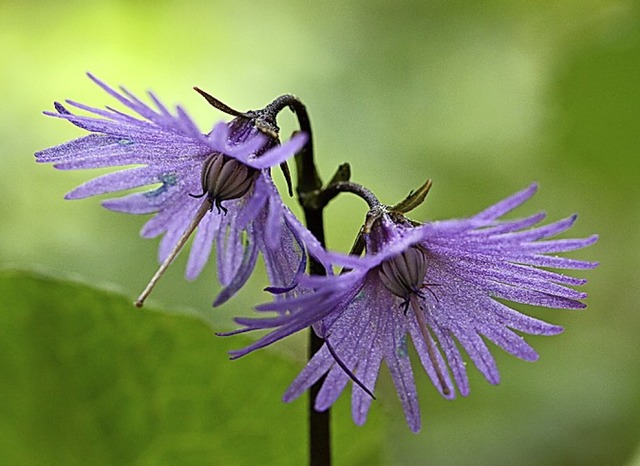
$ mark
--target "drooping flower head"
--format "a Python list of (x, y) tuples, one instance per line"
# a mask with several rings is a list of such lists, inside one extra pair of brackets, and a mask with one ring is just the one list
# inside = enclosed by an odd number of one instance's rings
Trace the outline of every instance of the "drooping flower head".
[(160, 269), (138, 301), (140, 305), (157, 280), (197, 227), (186, 270), (186, 278), (193, 279), (199, 275), (208, 260), (213, 243), (216, 243), (218, 276), (224, 288), (213, 304), (218, 305), (230, 298), (247, 280), (256, 263), (258, 252), (262, 252), (272, 286), (287, 288), (295, 284), (295, 276), (305, 268), (305, 247), (320, 247), (283, 203), (271, 178), (270, 168), (282, 164), (305, 145), (307, 137), (302, 132), (280, 146), (275, 118), (279, 109), (271, 105), (262, 110), (243, 113), (233, 110), (196, 88), (211, 104), (236, 117), (229, 123), (218, 122), (208, 134), (203, 135), (181, 106), (177, 106), (174, 114), (150, 91), (149, 96), (156, 108), (152, 108), (124, 88), (116, 91), (90, 74), (89, 78), (136, 115), (132, 116), (109, 107), (103, 110), (68, 100), (67, 105), (85, 111), (88, 115), (75, 114), (59, 103), (55, 103), (55, 112), (45, 112), (46, 115), (67, 120), (92, 134), (36, 153), (37, 162), (53, 163), (55, 168), (66, 170), (133, 165), (143, 165), (108, 174), (85, 183), (66, 195), (66, 199), (77, 199), (151, 185), (151, 189), (102, 202), (110, 210), (134, 214), (156, 214), (142, 227), (141, 236), (149, 238), (163, 235), (159, 249)]
[(502, 216), (523, 203), (535, 193), (534, 185), (469, 218), (420, 224), (410, 221), (401, 213), (380, 205), (370, 211), (362, 231), (366, 254), (361, 257), (330, 254), (332, 262), (349, 270), (341, 275), (308, 277), (303, 282), (315, 292), (259, 306), (258, 311), (277, 311), (280, 316), (257, 319), (236, 319), (248, 329), (271, 328), (272, 332), (248, 347), (233, 354), (238, 357), (310, 325), (326, 341), (285, 393), (284, 401), (292, 401), (326, 374), (325, 379), (315, 402), (316, 410), (328, 409), (342, 392), (351, 378), (354, 382), (352, 396), (352, 417), (357, 424), (365, 423), (380, 366), (384, 360), (389, 369), (411, 430), (417, 432), (422, 424), (409, 354), (409, 341), (415, 348), (422, 366), (439, 392), (446, 398), (454, 398), (456, 390), (465, 397), (470, 391), (462, 349), (490, 383), (497, 384), (500, 378), (496, 365), (483, 337), (515, 356), (529, 362), (539, 357), (519, 334), (552, 335), (562, 332), (562, 328), (519, 313), (503, 301), (553, 308), (580, 309), (586, 295), (567, 286), (583, 285), (587, 281), (545, 269), (586, 269), (596, 267), (596, 263), (548, 255), (586, 247), (597, 240), (596, 236), (580, 239), (548, 239), (569, 229), (575, 221), (575, 216), (543, 226), (535, 226), (546, 217), (541, 213), (515, 220), (499, 220)]

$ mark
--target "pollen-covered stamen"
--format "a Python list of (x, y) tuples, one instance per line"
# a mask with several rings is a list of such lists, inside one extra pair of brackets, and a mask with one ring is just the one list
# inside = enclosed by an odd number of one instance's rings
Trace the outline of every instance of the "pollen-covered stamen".
[(205, 161), (203, 167), (201, 176), (202, 194), (191, 196), (196, 197), (202, 197), (206, 195), (209, 201), (218, 208), (218, 212), (222, 209), (226, 214), (226, 209), (220, 204), (224, 201), (240, 198), (250, 190), (259, 172), (255, 169), (244, 164), (235, 159), (219, 153), (212, 153)]
[(403, 299), (402, 307), (406, 315), (410, 305), (416, 317), (417, 323), (427, 350), (427, 354), (435, 372), (443, 394), (448, 395), (450, 390), (446, 383), (443, 371), (437, 357), (437, 350), (430, 335), (424, 312), (419, 303), (419, 299), (422, 295), (421, 291), (424, 286), (424, 282), (427, 269), (427, 259), (425, 253), (419, 247), (413, 246), (404, 251), (400, 254), (382, 263), (378, 271), (380, 279), (386, 289), (395, 295)]

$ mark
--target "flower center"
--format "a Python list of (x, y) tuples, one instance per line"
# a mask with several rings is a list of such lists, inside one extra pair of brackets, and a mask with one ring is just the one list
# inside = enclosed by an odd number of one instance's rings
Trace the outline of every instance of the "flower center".
[(218, 210), (223, 210), (226, 214), (227, 210), (220, 204), (225, 201), (239, 198), (246, 194), (252, 186), (259, 171), (232, 158), (214, 151), (204, 162), (201, 177), (201, 181), (203, 193), (194, 197), (201, 197), (205, 195)]
[(400, 254), (382, 263), (378, 271), (380, 279), (387, 290), (399, 297), (408, 300), (412, 294), (419, 294), (423, 284), (426, 273), (427, 265), (427, 260), (424, 252), (416, 246), (412, 246)]
[(424, 309), (420, 302), (422, 295), (420, 290), (428, 284), (424, 284), (427, 266), (427, 259), (423, 250), (416, 246), (412, 246), (400, 254), (382, 263), (378, 270), (380, 280), (388, 291), (404, 300), (401, 306), (405, 314), (411, 309), (415, 315), (417, 326), (425, 345), (426, 354), (432, 365), (441, 391), (445, 396), (451, 393), (446, 377), (446, 367), (442, 366), (435, 341), (430, 332)]

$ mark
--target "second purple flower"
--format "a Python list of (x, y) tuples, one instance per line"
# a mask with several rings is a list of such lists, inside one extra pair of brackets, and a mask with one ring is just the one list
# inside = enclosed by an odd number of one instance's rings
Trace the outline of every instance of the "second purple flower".
[(582, 239), (548, 239), (569, 229), (575, 221), (575, 216), (543, 226), (536, 226), (546, 216), (542, 213), (515, 220), (500, 220), (502, 216), (522, 204), (535, 193), (537, 186), (533, 185), (469, 218), (419, 224), (386, 206), (376, 204), (369, 212), (362, 233), (366, 254), (361, 257), (327, 253), (326, 260), (345, 267), (344, 273), (332, 276), (308, 276), (302, 282), (314, 292), (258, 306), (259, 312), (274, 311), (279, 314), (274, 317), (236, 319), (246, 330), (271, 329), (270, 333), (245, 349), (233, 352), (237, 358), (311, 325), (325, 342), (288, 389), (284, 401), (292, 401), (326, 375), (315, 402), (315, 410), (324, 411), (336, 401), (350, 380), (354, 381), (352, 396), (352, 417), (359, 426), (365, 422), (382, 361), (388, 366), (411, 431), (417, 432), (421, 428), (420, 412), (409, 353), (410, 341), (417, 352), (420, 362), (436, 388), (446, 398), (454, 398), (456, 388), (465, 397), (470, 390), (462, 349), (490, 383), (497, 384), (500, 379), (498, 369), (484, 338), (518, 358), (534, 362), (539, 356), (518, 332), (539, 335), (553, 335), (561, 332), (562, 328), (525, 315), (512, 308), (510, 302), (553, 308), (579, 309), (585, 306), (581, 301), (587, 294), (568, 287), (585, 284), (586, 280), (544, 269), (587, 269), (595, 267), (596, 263), (550, 255), (586, 247), (598, 240), (596, 235)]
[[(212, 246), (216, 243), (218, 276), (224, 288), (215, 300), (214, 305), (223, 303), (239, 290), (249, 277), (261, 251), (272, 287), (288, 289), (294, 285), (296, 277), (305, 269), (305, 248), (321, 248), (283, 203), (271, 178), (270, 168), (280, 165), (302, 148), (307, 140), (306, 134), (298, 134), (280, 146), (274, 110), (266, 106), (264, 110), (239, 113), (219, 103), (222, 109), (237, 117), (229, 123), (218, 123), (208, 134), (202, 134), (181, 106), (177, 106), (174, 114), (152, 93), (148, 93), (155, 110), (122, 87), (118, 92), (90, 74), (94, 82), (136, 115), (132, 116), (111, 108), (99, 109), (68, 100), (66, 106), (55, 102), (56, 112), (44, 112), (50, 116), (67, 120), (92, 134), (36, 153), (37, 162), (53, 163), (55, 168), (66, 170), (133, 165), (143, 165), (108, 174), (85, 183), (66, 195), (66, 199), (77, 199), (150, 185), (158, 185), (152, 189), (104, 201), (102, 205), (111, 210), (134, 214), (156, 214), (142, 227), (141, 236), (148, 238), (164, 235), (159, 246), (159, 261), (164, 265), (137, 302), (140, 306), (163, 269), (167, 267), (191, 234), (195, 231), (185, 277), (192, 280), (199, 275), (208, 260)], [(88, 112), (87, 116), (72, 113), (67, 106)], [(215, 99), (199, 90), (210, 102)]]

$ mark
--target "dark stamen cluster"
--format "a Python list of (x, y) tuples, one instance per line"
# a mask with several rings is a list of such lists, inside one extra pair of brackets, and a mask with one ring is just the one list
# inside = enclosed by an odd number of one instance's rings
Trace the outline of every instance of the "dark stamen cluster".
[(425, 254), (419, 247), (413, 246), (393, 258), (382, 263), (378, 271), (380, 279), (385, 287), (393, 294), (408, 301), (412, 294), (419, 294), (423, 284), (427, 268), (427, 260)]
[(259, 171), (221, 153), (212, 153), (205, 161), (203, 166), (201, 178), (202, 190), (202, 194), (191, 196), (198, 198), (202, 197), (206, 195), (211, 204), (216, 206), (218, 213), (222, 210), (226, 214), (227, 210), (221, 203), (225, 201), (239, 198), (246, 194), (252, 186)]
[(421, 305), (419, 298), (423, 297), (420, 290), (428, 285), (424, 283), (427, 266), (427, 259), (424, 251), (417, 246), (412, 246), (398, 255), (382, 263), (378, 270), (381, 281), (390, 292), (404, 300), (400, 307), (406, 315), (410, 307), (414, 314), (430, 360), (435, 372), (443, 394), (448, 395), (450, 391), (445, 379), (444, 372), (447, 370), (442, 368), (438, 359), (437, 350), (429, 329), (424, 309)]

